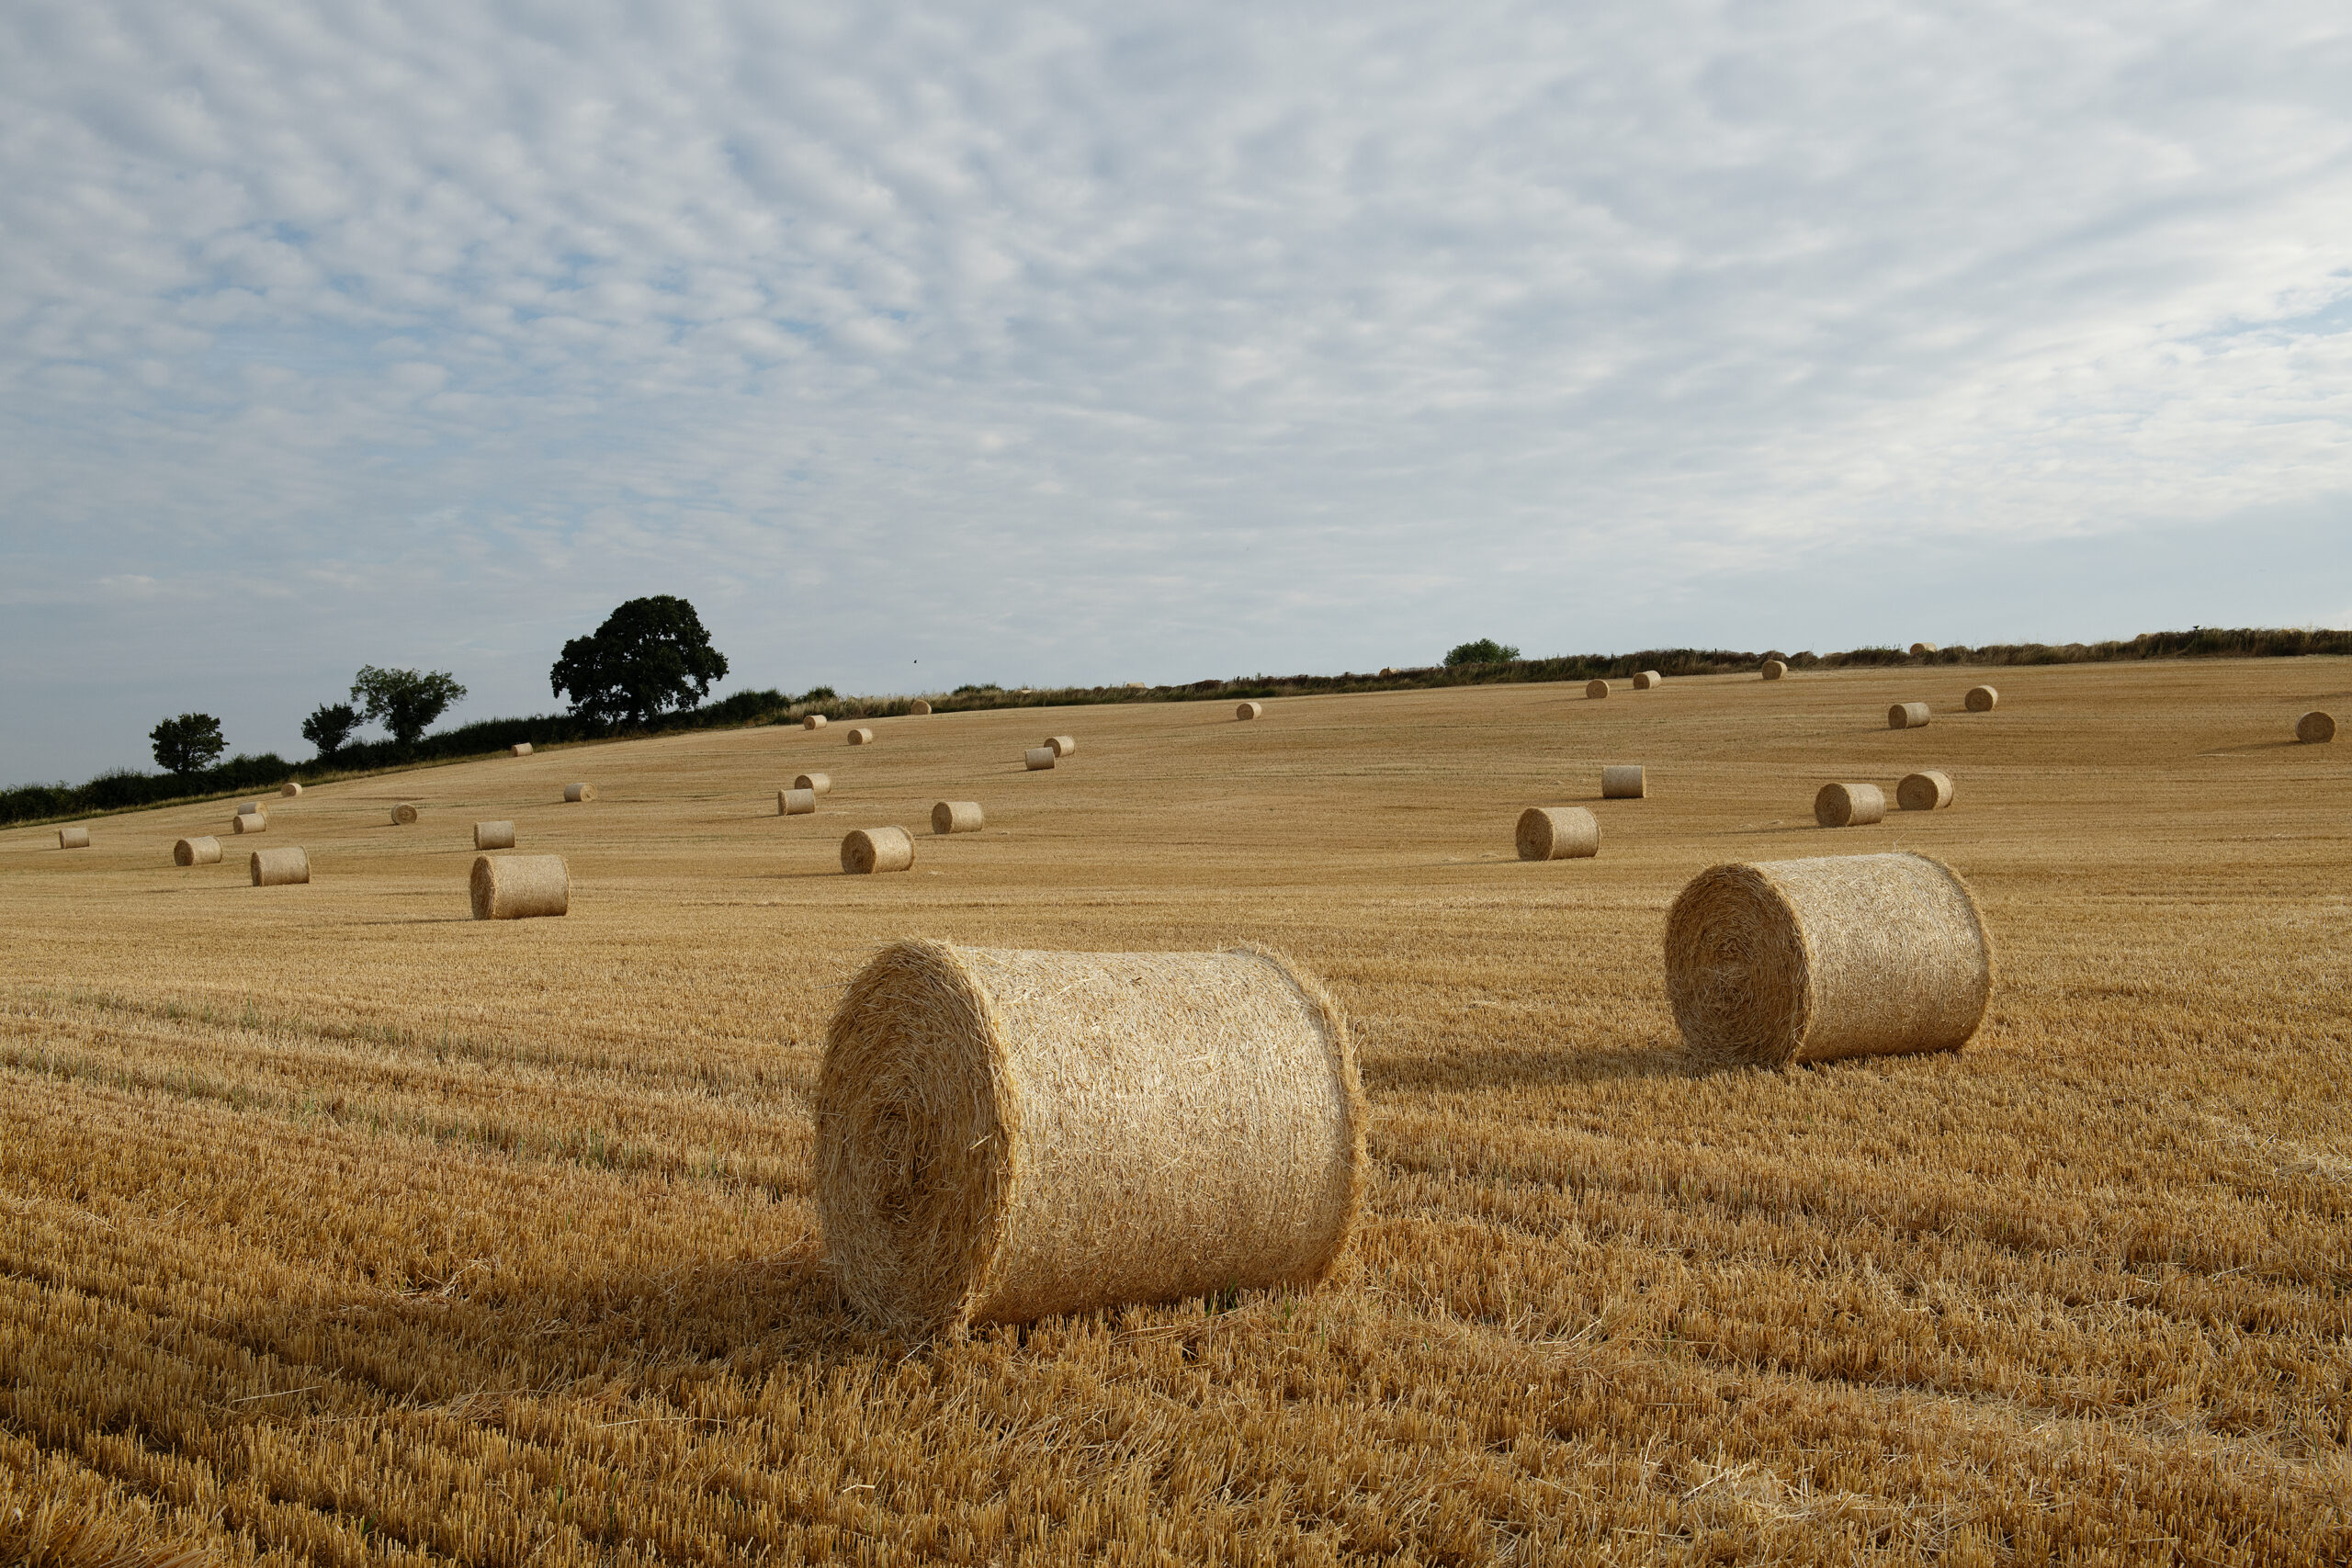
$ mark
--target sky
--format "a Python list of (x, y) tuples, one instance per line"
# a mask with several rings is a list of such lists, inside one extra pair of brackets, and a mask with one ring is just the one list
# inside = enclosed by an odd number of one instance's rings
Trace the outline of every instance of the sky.
[(367, 664), (449, 671), (470, 690), (449, 721), (557, 710), (548, 667), (626, 598), (690, 598), (744, 688), (880, 693), (1378, 669), (1489, 635), (1529, 653), (2090, 640), (2197, 624), (2352, 626), (2352, 10), (2326, 3), (1717, 3), (1182, 6), (616, 3), (191, 4), (17, 0), (0, 9), (0, 784), (149, 766), (147, 729), (187, 709), (220, 716), (232, 750), (309, 757), (298, 726)]

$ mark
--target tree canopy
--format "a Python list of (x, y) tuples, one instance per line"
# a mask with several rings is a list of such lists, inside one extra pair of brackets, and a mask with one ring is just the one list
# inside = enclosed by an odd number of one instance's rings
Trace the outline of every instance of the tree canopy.
[(729, 660), (715, 649), (692, 604), (674, 595), (657, 595), (630, 600), (616, 607), (593, 635), (568, 640), (549, 673), (552, 692), (569, 698), (574, 716), (593, 722), (647, 721), (662, 711), (697, 706), (714, 683), (727, 675)]
[(209, 767), (227, 748), (218, 718), (203, 713), (187, 713), (161, 721), (150, 733), (153, 754), (157, 763), (174, 775), (193, 775)]
[(1444, 665), (1448, 667), (1509, 662), (1520, 659), (1520, 649), (1501, 644), (1489, 637), (1464, 643), (1451, 649), (1445, 657)]
[(365, 719), (382, 725), (402, 747), (413, 746), (449, 706), (466, 695), (466, 688), (447, 672), (428, 672), (363, 666), (356, 676), (350, 694)]
[(361, 713), (347, 704), (321, 705), (305, 719), (300, 728), (300, 734), (316, 747), (320, 758), (326, 759), (339, 750), (362, 721)]

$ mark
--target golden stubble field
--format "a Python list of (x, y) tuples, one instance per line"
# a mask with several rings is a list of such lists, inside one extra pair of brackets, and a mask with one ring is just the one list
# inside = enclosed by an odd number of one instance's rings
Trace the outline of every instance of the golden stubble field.
[[(172, 840), (228, 828), (225, 805), (97, 819), (89, 851), (58, 852), (53, 829), (0, 833), (1, 1555), (42, 1561), (398, 1562), (1548, 1562), (1582, 1561), (2341, 1561), (2352, 1553), (2351, 747), (2290, 744), (2300, 711), (2352, 707), (2352, 665), (2308, 660), (1689, 680), (1596, 703), (1556, 685), (1278, 701), (1250, 725), (1209, 703), (878, 720), (876, 745), (780, 728), (594, 746), (326, 786), (275, 807), (266, 844), (310, 851), (311, 886), (253, 889), (235, 839), (221, 867), (174, 869)], [(1352, 1016), (1374, 1111), (1370, 1201), (1351, 1254), (1329, 1289), (1120, 1311), (918, 1347), (875, 1337), (836, 1300), (808, 1196), (810, 1093), (832, 999), (877, 943), (910, 934), (1012, 947), (1182, 949), (1271, 941), (1320, 973)], [(1665, 1006), (1659, 949), (1667, 903), (1707, 864), (1903, 847), (1943, 856), (1973, 882), (2000, 950), (1987, 1023), (1965, 1053), (1769, 1073), (1690, 1070)], [(471, 822), (504, 817), (573, 869), (570, 918), (480, 925), (466, 918)], [(1818, 783), (1950, 770), (1956, 807), (1838, 832), (1810, 822)], [(1604, 825), (1599, 861), (1526, 864), (1510, 856), (1512, 819), (1529, 803), (1589, 803)], [(842, 833), (897, 822), (919, 833), (910, 874), (839, 875)], [(815, 818), (775, 817), (773, 792), (812, 767), (837, 781)], [(923, 826), (938, 797), (983, 801), (988, 831), (934, 841)], [(1653, 799), (1600, 802), (1600, 766), (1646, 762)], [(1055, 772), (1024, 773), (1019, 752), (1056, 731), (1080, 744)], [(1931, 701), (1930, 728), (1885, 730), (1886, 705)], [(2003, 692), (1995, 715), (1959, 711), (1978, 679)]]

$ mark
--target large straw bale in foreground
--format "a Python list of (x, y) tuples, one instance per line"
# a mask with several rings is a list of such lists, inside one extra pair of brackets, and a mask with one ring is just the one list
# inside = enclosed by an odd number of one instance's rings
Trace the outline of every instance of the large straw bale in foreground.
[(1057, 758), (1066, 757), (1074, 753), (1077, 749), (1077, 743), (1073, 736), (1063, 735), (1048, 736), (1043, 743), (1053, 751)]
[(1888, 711), (1888, 727), (1894, 730), (1925, 727), (1930, 722), (1931, 710), (1926, 702), (1908, 702), (1892, 705)]
[(1024, 767), (1030, 771), (1052, 770), (1058, 755), (1049, 747), (1035, 747), (1024, 751)]
[(59, 829), (58, 832), (59, 849), (87, 848), (90, 844), (89, 829), (83, 825)]
[(816, 792), (806, 788), (795, 788), (777, 792), (777, 814), (783, 816), (812, 814), (816, 811), (818, 799)]
[(255, 852), (251, 854), (249, 867), (253, 886), (273, 886), (308, 884), (311, 877), (306, 853), (300, 847), (287, 847)]
[(1632, 683), (1634, 690), (1649, 690), (1662, 685), (1663, 676), (1656, 671), (1644, 671), (1636, 673), (1633, 678)]
[(1973, 1033), (1984, 1015), (1993, 981), (1992, 947), (1969, 889), (1951, 869), (1923, 855), (1901, 852), (1713, 866), (1687, 886), (1669, 910), (1665, 948), (1667, 992), (1690, 1051), (1709, 1062), (1781, 1066), (1854, 1055), (1959, 1049)]
[(203, 864), (216, 864), (221, 863), (222, 852), (219, 840), (211, 835), (180, 839), (174, 846), (174, 864), (184, 867)]
[(830, 1257), (852, 1302), (893, 1330), (920, 1333), (1245, 1288), (1317, 1285), (1336, 1267), (1362, 1201), (1366, 1113), (1343, 1015), (1317, 984), (1274, 953), (1126, 953), (995, 951), (909, 941), (884, 950), (853, 982), (831, 1022), (817, 1094), (815, 1190)]
[(1600, 844), (1600, 824), (1589, 808), (1570, 807), (1531, 807), (1522, 812), (1516, 824), (1515, 838), (1518, 857), (1523, 862), (1596, 857)]
[(1263, 703), (1253, 700), (1240, 702), (1237, 705), (1235, 715), (1237, 721), (1250, 721), (1261, 717), (1264, 711)]
[(894, 826), (854, 830), (844, 837), (840, 852), (843, 872), (857, 874), (910, 870), (915, 858), (912, 837), (904, 829)]
[(1897, 803), (1900, 809), (1906, 811), (1920, 811), (1939, 809), (1950, 806), (1953, 797), (1953, 784), (1949, 775), (1941, 771), (1928, 770), (1907, 774), (1897, 785)]
[(1762, 679), (1767, 682), (1782, 680), (1787, 672), (1787, 666), (1783, 661), (1777, 660), (1767, 660), (1760, 666), (1760, 674)]
[(511, 755), (517, 758), (528, 756), (533, 753), (533, 745), (528, 742), (515, 743), (510, 747)]
[(240, 812), (233, 819), (234, 831), (238, 834), (257, 833), (267, 831), (267, 817), (258, 812), (250, 813)]
[(807, 790), (818, 795), (829, 793), (831, 786), (830, 775), (823, 773), (805, 773), (796, 777), (792, 788), (801, 790)]
[(1638, 799), (1645, 797), (1645, 766), (1641, 764), (1604, 765), (1601, 775), (1601, 795), (1604, 799)]
[(597, 798), (595, 786), (589, 783), (575, 783), (565, 785), (563, 799), (568, 803), (592, 802)]
[(2324, 711), (2315, 710), (2304, 714), (2299, 718), (2295, 731), (2298, 741), (2305, 743), (2331, 743), (2335, 734), (2335, 722), (2331, 715)]
[(845, 736), (846, 744), (855, 746), (869, 744), (875, 740), (875, 732), (871, 728), (859, 727), (849, 729)]
[(1611, 690), (1610, 682), (1602, 679), (1595, 679), (1588, 682), (1586, 687), (1586, 695), (1588, 699), (1605, 699), (1610, 695)]
[(469, 880), (472, 917), (478, 920), (555, 917), (568, 915), (569, 880), (567, 864), (561, 855), (498, 855), (478, 854)]
[(1815, 806), (1815, 818), (1822, 827), (1836, 828), (1876, 824), (1884, 820), (1885, 798), (1881, 786), (1864, 783), (1838, 783), (1826, 784), (1817, 792)]
[(510, 820), (478, 821), (473, 828), (474, 847), (479, 851), (500, 850), (512, 850), (516, 844), (516, 831), (514, 823)]
[(1996, 688), (1980, 684), (1970, 689), (1965, 694), (1964, 705), (1967, 711), (1973, 713), (1991, 712), (1997, 706), (1999, 696)]
[(419, 810), (413, 804), (404, 802), (396, 805), (391, 810), (390, 820), (397, 825), (412, 825), (419, 820)]
[(984, 826), (984, 815), (979, 803), (941, 801), (934, 804), (931, 813), (932, 830), (934, 836), (979, 831)]

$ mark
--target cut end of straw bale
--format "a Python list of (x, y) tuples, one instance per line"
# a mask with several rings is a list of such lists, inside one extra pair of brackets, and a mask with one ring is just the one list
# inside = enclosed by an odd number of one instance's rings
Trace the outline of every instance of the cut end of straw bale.
[(845, 739), (847, 745), (857, 746), (872, 743), (875, 739), (875, 731), (869, 728), (852, 728), (846, 732)]
[(201, 836), (176, 840), (174, 849), (174, 863), (183, 867), (203, 864), (218, 864), (223, 857), (218, 837)]
[(1996, 689), (1987, 685), (1979, 685), (1970, 689), (1963, 699), (1966, 710), (1973, 713), (1991, 712), (1996, 707), (1999, 698)]
[(1051, 770), (1055, 765), (1057, 755), (1050, 747), (1030, 748), (1024, 751), (1024, 765), (1028, 771)]
[(1939, 651), (1938, 645), (1931, 642), (1919, 641), (1910, 645), (1909, 652), (1915, 656), (1933, 654)]
[(515, 743), (510, 747), (511, 755), (517, 758), (532, 755), (534, 747), (528, 742)]
[(1235, 716), (1237, 721), (1251, 721), (1261, 717), (1265, 708), (1261, 702), (1252, 700), (1238, 703), (1236, 707)]
[(1949, 775), (1942, 772), (1930, 770), (1908, 774), (1898, 783), (1896, 796), (1899, 808), (1905, 811), (1921, 811), (1939, 809), (1950, 806), (1953, 797), (1953, 784)]
[(1519, 858), (1523, 862), (1596, 857), (1600, 844), (1600, 825), (1589, 808), (1570, 807), (1530, 807), (1521, 813), (1516, 826), (1516, 846)]
[(595, 785), (588, 783), (575, 783), (565, 785), (563, 799), (568, 803), (590, 802), (596, 799)]
[(298, 797), (302, 795), (304, 787), (299, 781), (288, 781), (281, 785), (279, 793), (281, 797), (289, 798)]
[(1228, 1290), (1316, 1286), (1338, 1265), (1363, 1201), (1366, 1112), (1344, 1018), (1323, 988), (1277, 953), (1253, 949), (1215, 953), (1050, 953), (982, 950), (910, 941), (884, 950), (851, 984), (831, 1023), (818, 1089), (814, 1186), (829, 1255), (852, 1302), (896, 1333), (959, 1335), (972, 1322), (1011, 1322)]
[(474, 862), (469, 883), (472, 916), (477, 920), (557, 917), (569, 914), (569, 870), (561, 855), (481, 855)]
[(311, 879), (305, 852), (300, 847), (287, 847), (252, 852), (250, 859), (250, 874), (254, 886), (270, 886), (305, 885)]
[(928, 701), (918, 699), (910, 704), (910, 712), (911, 716), (929, 716), (933, 711), (932, 705)]
[(1973, 1034), (1983, 1016), (1993, 984), (1993, 951), (1969, 888), (1951, 869), (1923, 855), (1889, 853), (1715, 866), (1688, 884), (1669, 911), (1665, 942), (1666, 989), (1690, 1052), (1709, 1063), (1777, 1067), (1854, 1055), (1957, 1050)]
[(1645, 797), (1645, 767), (1639, 764), (1604, 766), (1601, 776), (1601, 795), (1604, 799), (1638, 799)]
[(267, 830), (267, 818), (259, 812), (251, 813), (240, 812), (233, 819), (234, 831), (238, 834), (259, 833)]
[(419, 818), (419, 809), (412, 803), (401, 803), (394, 807), (390, 814), (390, 818), (393, 823), (399, 825), (413, 825)]
[(1645, 671), (1636, 673), (1633, 678), (1632, 684), (1635, 690), (1648, 690), (1656, 688), (1662, 684), (1663, 677), (1659, 672), (1653, 671)]
[(1788, 671), (1785, 663), (1777, 660), (1768, 660), (1760, 667), (1760, 677), (1766, 681), (1778, 681), (1783, 678)]
[(807, 790), (818, 795), (829, 793), (831, 782), (829, 774), (822, 773), (805, 773), (796, 777), (792, 788), (799, 790)]
[(1884, 792), (1878, 785), (1860, 783), (1833, 783), (1823, 786), (1816, 794), (1815, 810), (1817, 822), (1827, 829), (1881, 823), (1885, 814)]
[(1074, 738), (1067, 735), (1058, 735), (1046, 738), (1043, 744), (1053, 751), (1057, 758), (1069, 756), (1077, 750), (1077, 742)]
[(932, 833), (941, 836), (981, 830), (984, 825), (984, 815), (979, 803), (941, 801), (934, 804), (931, 812)]
[(1922, 702), (1909, 702), (1892, 705), (1888, 711), (1888, 728), (1902, 729), (1925, 727), (1930, 722), (1931, 712), (1928, 704)]
[(477, 851), (509, 850), (514, 848), (516, 841), (515, 825), (512, 820), (479, 821), (473, 827), (473, 842)]
[(893, 827), (854, 829), (842, 840), (840, 854), (843, 872), (857, 874), (910, 870), (915, 858), (912, 837), (903, 828)]
[(1588, 682), (1586, 687), (1586, 695), (1588, 699), (1605, 699), (1611, 694), (1611, 683), (1604, 679), (1595, 679)]
[(2298, 720), (2295, 732), (2298, 741), (2305, 743), (2331, 743), (2335, 735), (2335, 722), (2331, 715), (2324, 711), (2315, 710), (2302, 715)]
[(781, 816), (813, 814), (817, 808), (817, 792), (805, 788), (794, 788), (777, 792), (777, 814)]
[(802, 721), (804, 729), (813, 730), (824, 728), (828, 722), (827, 716), (823, 715), (812, 714), (804, 716)]
[(60, 828), (58, 834), (60, 849), (87, 848), (91, 842), (87, 827), (77, 827)]

